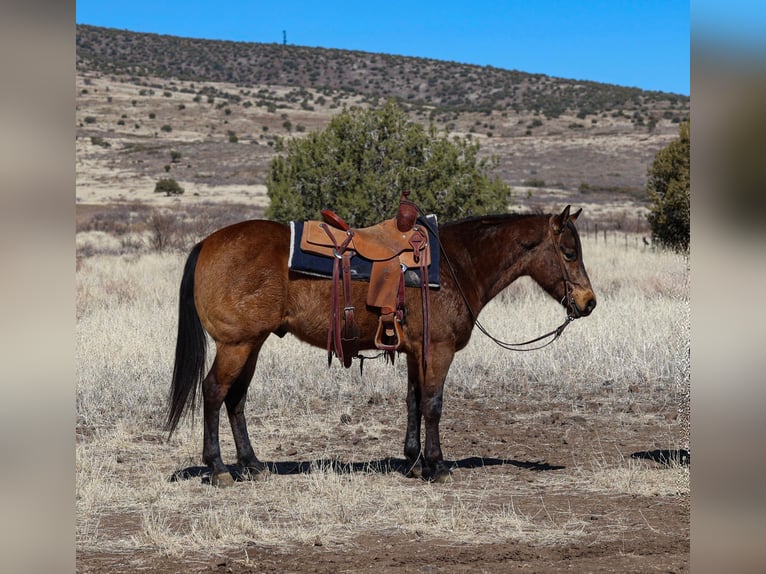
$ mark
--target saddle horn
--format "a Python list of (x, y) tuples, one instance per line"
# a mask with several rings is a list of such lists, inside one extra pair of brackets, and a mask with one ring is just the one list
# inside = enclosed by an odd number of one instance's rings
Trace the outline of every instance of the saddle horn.
[(398, 207), (396, 218), (396, 226), (399, 231), (404, 233), (410, 231), (413, 227), (417, 219), (418, 213), (417, 207), (413, 202), (408, 199), (410, 192), (405, 190), (401, 195), (399, 209)]

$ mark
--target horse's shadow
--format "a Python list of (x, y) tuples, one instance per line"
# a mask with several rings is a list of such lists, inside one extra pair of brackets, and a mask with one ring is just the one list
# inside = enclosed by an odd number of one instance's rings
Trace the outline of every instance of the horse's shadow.
[(658, 449), (647, 451), (639, 451), (631, 454), (631, 458), (638, 459), (649, 460), (667, 466), (675, 465), (686, 466), (690, 466), (690, 453), (688, 449)]
[[(317, 472), (332, 472), (337, 474), (370, 473), (407, 475), (410, 469), (410, 465), (405, 459), (393, 458), (385, 458), (377, 460), (364, 462), (346, 462), (330, 459), (319, 459), (311, 461), (281, 461), (265, 462), (270, 472), (279, 475), (290, 475), (309, 474)], [(534, 471), (544, 471), (559, 470), (566, 467), (559, 465), (553, 465), (540, 461), (522, 461), (516, 460), (474, 456), (455, 461), (444, 461), (451, 470), (462, 469), (472, 469), (484, 467), (507, 465)], [(196, 478), (201, 478), (203, 483), (210, 483), (210, 469), (206, 466), (191, 466), (174, 472), (169, 478), (169, 482), (174, 482)], [(252, 479), (249, 472), (236, 465), (226, 465), (236, 481), (244, 481)]]

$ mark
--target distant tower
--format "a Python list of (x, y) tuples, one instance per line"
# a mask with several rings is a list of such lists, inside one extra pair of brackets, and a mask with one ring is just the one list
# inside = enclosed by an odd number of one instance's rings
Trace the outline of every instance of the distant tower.
[(286, 45), (286, 30), (283, 30), (283, 45)]

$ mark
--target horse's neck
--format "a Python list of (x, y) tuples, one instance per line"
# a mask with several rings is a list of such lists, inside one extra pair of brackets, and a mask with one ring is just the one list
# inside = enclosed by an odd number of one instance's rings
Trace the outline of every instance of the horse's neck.
[(518, 278), (528, 273), (529, 254), (541, 243), (544, 236), (546, 219), (542, 216), (505, 216), (471, 220), (456, 223), (445, 229), (443, 241), (447, 255), (455, 266), (462, 289), (470, 299), (473, 309), (477, 312), (501, 291)]

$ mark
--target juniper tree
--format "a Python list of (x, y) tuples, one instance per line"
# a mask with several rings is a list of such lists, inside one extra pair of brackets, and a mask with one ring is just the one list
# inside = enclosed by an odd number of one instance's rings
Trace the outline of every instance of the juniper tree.
[(660, 245), (682, 251), (688, 250), (690, 241), (690, 121), (680, 123), (679, 137), (657, 152), (648, 174), (647, 190), (652, 203), (648, 219), (652, 232), (653, 240)]
[(272, 219), (283, 221), (318, 218), (322, 209), (330, 208), (354, 227), (368, 226), (394, 215), (402, 191), (411, 191), (411, 198), (425, 211), (438, 214), (443, 221), (474, 215), (505, 212), (510, 198), (511, 188), (491, 173), (497, 166), (497, 158), (479, 158), (480, 145), (467, 139), (439, 133), (433, 125), (427, 128), (410, 120), (395, 102), (389, 101), (381, 109), (347, 109), (333, 118), (326, 129), (287, 141), (286, 152), (272, 160), (267, 178), (267, 187), (270, 205), (266, 213)]

